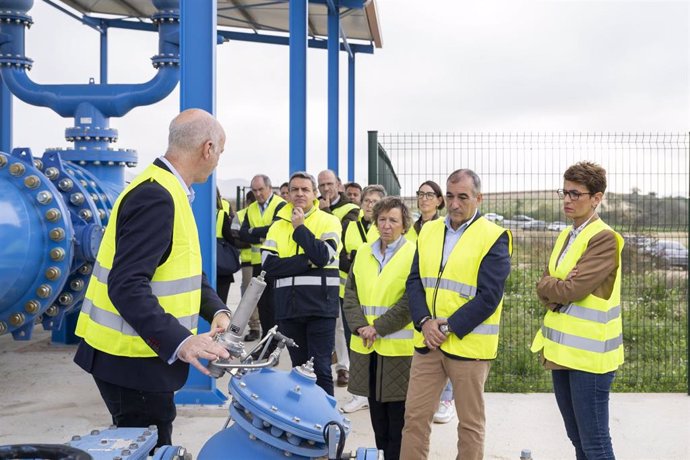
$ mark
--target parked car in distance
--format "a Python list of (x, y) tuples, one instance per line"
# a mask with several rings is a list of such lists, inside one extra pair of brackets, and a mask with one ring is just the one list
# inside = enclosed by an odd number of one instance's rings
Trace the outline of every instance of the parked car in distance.
[(521, 227), (525, 230), (529, 230), (542, 231), (546, 230), (547, 225), (545, 221), (541, 220), (533, 219), (532, 220), (524, 222), (523, 227)]
[(546, 229), (550, 231), (555, 231), (559, 232), (567, 228), (568, 226), (565, 222), (561, 221), (555, 221), (547, 225)]
[(659, 264), (664, 267), (681, 267), (687, 269), (688, 265), (688, 249), (681, 243), (677, 241), (667, 240), (660, 240), (651, 244), (648, 252), (659, 259)]
[(490, 221), (500, 224), (504, 221), (504, 216), (501, 215), (496, 213), (487, 213), (482, 215)]

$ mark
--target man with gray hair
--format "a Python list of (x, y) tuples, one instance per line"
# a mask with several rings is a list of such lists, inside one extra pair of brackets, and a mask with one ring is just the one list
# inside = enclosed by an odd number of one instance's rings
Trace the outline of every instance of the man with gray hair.
[[(216, 166), (225, 144), (225, 134), (219, 123), (208, 113), (199, 109), (189, 109), (179, 114), (170, 124), (168, 150), (127, 186), (117, 199), (100, 247), (76, 327), (76, 334), (82, 338), (74, 359), (77, 364), (92, 375), (116, 426), (137, 427), (156, 425), (158, 429), (158, 446), (172, 445), (172, 424), (176, 415), (173, 395), (186, 381), (190, 364), (207, 376), (208, 372), (200, 360), (229, 359), (228, 351), (213, 340), (214, 335), (230, 326), (230, 312), (202, 274), (202, 262), (196, 223), (190, 204), (194, 198), (193, 184), (205, 182)], [(196, 335), (199, 315), (211, 323), (211, 332)]]
[(458, 417), (458, 459), (481, 460), (484, 452), (485, 416), (483, 391), (492, 360), (496, 358), (505, 281), (510, 273), (510, 257), (512, 250), (511, 232), (484, 218), (478, 210), (482, 200), (480, 178), (470, 169), (459, 169), (447, 178), (446, 204), (448, 213), (446, 218), (429, 221), (422, 227), (417, 240), (417, 249), (406, 285), (412, 319), (415, 327), (414, 352), (407, 395), (401, 453), (401, 459), (417, 460), (428, 457), (432, 419), (447, 379), (451, 380)]
[[(251, 261), (253, 269), (253, 276), (259, 275), (261, 271), (261, 245), (264, 241), (271, 225), (277, 217), (278, 212), (286, 203), (281, 197), (274, 194), (272, 189), (271, 180), (267, 175), (259, 174), (251, 178), (251, 189), (255, 197), (256, 201), (248, 206), (240, 230), (240, 240), (251, 244)], [(275, 324), (274, 311), (271, 292), (272, 288), (269, 283), (261, 296), (249, 322), (250, 330), (247, 336), (245, 336), (245, 341), (251, 341), (259, 339), (261, 335), (259, 323), (264, 335)], [(260, 323), (256, 322), (257, 310)]]
[(262, 248), (263, 267), (269, 280), (274, 282), (275, 315), (280, 331), (295, 341), (299, 347), (290, 347), (289, 351), (293, 366), (298, 366), (313, 358), (317, 384), (330, 395), (334, 395), (331, 371), (331, 355), (334, 348), (335, 324), (340, 308), (338, 291), (339, 287), (338, 258), (341, 248), (341, 225), (336, 217), (319, 209), (316, 193), (316, 183), (313, 177), (305, 172), (294, 172), (289, 181), (289, 203), (278, 212), (278, 219), (270, 228)]

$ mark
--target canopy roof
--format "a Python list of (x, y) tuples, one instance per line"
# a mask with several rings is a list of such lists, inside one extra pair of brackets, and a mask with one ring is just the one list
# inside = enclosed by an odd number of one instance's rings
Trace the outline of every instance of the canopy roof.
[[(250, 29), (257, 33), (268, 33), (287, 34), (289, 30), (289, 0), (217, 0), (218, 26), (223, 28)], [(375, 0), (340, 0), (341, 29), (347, 40), (359, 40), (373, 43), (376, 48), (382, 48), (382, 40)], [(131, 0), (59, 0), (85, 15), (104, 15), (138, 19), (143, 20), (149, 18), (156, 11), (151, 1)], [(326, 0), (309, 2), (308, 17), (308, 26), (309, 34), (314, 37), (327, 37), (327, 28), (328, 6)], [(358, 8), (354, 6), (364, 4), (364, 8)]]

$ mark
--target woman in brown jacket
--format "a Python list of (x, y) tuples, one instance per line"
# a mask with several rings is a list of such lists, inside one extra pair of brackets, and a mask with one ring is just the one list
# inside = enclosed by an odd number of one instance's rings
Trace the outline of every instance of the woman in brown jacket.
[(368, 397), (371, 421), (375, 434), (377, 448), (384, 451), (385, 460), (399, 459), (406, 398), (413, 347), (413, 332), (405, 288), (405, 284), (415, 252), (415, 244), (407, 240), (402, 234), (409, 229), (411, 220), (409, 210), (399, 197), (387, 197), (375, 204), (373, 220), (380, 234), (380, 238), (361, 247), (356, 254), (346, 287), (344, 306), (345, 318), (352, 332), (349, 392), (355, 395)]

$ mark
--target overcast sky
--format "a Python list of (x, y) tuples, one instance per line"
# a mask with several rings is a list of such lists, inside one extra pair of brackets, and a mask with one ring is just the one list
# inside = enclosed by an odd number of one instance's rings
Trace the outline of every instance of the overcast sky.
[[(384, 45), (372, 55), (357, 55), (356, 124), (357, 150), (355, 179), (366, 183), (366, 131), (397, 132), (609, 132), (687, 132), (690, 128), (690, 10), (688, 1), (553, 1), (377, 0)], [(218, 171), (218, 179), (249, 178), (256, 173), (267, 173), (277, 184), (287, 178), (289, 134), (288, 47), (231, 42), (217, 48), (217, 115), (229, 135)], [(29, 77), (39, 83), (86, 83), (91, 76), (98, 80), (99, 34), (37, 0), (31, 14), (36, 24), (27, 32), (27, 55), (36, 61)], [(168, 122), (179, 110), (179, 94), (177, 90), (158, 105), (134, 109), (122, 119), (111, 119), (110, 126), (119, 130), (118, 148), (133, 148), (139, 152), (139, 170), (165, 151)], [(308, 51), (308, 170), (315, 173), (327, 166), (326, 50)], [(154, 74), (149, 58), (157, 53), (157, 37), (150, 33), (110, 30), (110, 83), (134, 83), (148, 81)], [(30, 146), (39, 157), (45, 147), (67, 147), (63, 130), (73, 125), (73, 119), (64, 120), (47, 109), (15, 102), (14, 146)], [(341, 52), (341, 176), (347, 179), (347, 58)]]

